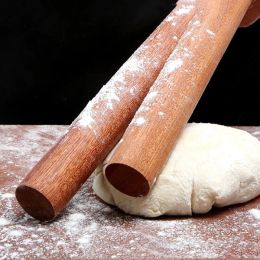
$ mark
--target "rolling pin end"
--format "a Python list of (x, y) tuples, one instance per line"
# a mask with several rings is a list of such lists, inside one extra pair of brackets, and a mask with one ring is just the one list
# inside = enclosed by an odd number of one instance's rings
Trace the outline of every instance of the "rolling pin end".
[(118, 190), (123, 193), (129, 196), (135, 197), (139, 197), (144, 196), (148, 194), (150, 190), (150, 186), (148, 181), (147, 180), (140, 172), (133, 168), (127, 165), (119, 163), (114, 163), (110, 164), (106, 167), (105, 172), (106, 177), (112, 186), (113, 186)]
[(46, 197), (41, 193), (35, 189), (26, 185), (22, 184), (17, 187), (16, 192), (16, 198), (19, 203), (24, 210), (30, 215), (39, 220), (43, 221), (47, 221), (51, 220), (56, 216), (55, 211), (52, 205)]

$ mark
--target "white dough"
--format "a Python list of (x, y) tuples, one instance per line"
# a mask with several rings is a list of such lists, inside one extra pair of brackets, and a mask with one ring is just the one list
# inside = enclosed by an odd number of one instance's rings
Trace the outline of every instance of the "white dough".
[(102, 173), (102, 167), (96, 170), (96, 174), (93, 185), (94, 192), (103, 200), (111, 205), (115, 205), (127, 213), (149, 217), (156, 217), (162, 215), (190, 215), (193, 213), (207, 213), (213, 206), (220, 207), (248, 201), (260, 194), (260, 142), (254, 137), (247, 132), (229, 127), (213, 124), (198, 123), (187, 124), (183, 131), (166, 165), (159, 176), (153, 188), (147, 196), (137, 198), (128, 196), (120, 192), (110, 185)]

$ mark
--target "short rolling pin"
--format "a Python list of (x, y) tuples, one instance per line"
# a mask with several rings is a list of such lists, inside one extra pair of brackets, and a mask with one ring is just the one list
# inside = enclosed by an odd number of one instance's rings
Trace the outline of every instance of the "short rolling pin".
[(101, 90), (92, 101), (90, 101), (84, 110), (72, 124), (65, 135), (58, 142), (40, 161), (25, 178), (16, 190), (16, 198), (25, 211), (34, 217), (40, 220), (50, 220), (59, 214), (69, 201), (98, 165), (107, 155), (112, 148), (121, 137), (144, 98), (152, 84), (155, 80), (167, 59), (177, 44), (178, 40), (184, 32), (187, 26), (194, 14), (194, 9), (187, 13), (184, 10), (191, 9), (193, 0), (181, 0), (176, 7), (151, 35), (137, 50)]
[(115, 188), (124, 193), (131, 196), (142, 196), (148, 193), (165, 163), (176, 142), (178, 136), (191, 115), (216, 67), (220, 60), (246, 12), (252, 0), (215, 0), (213, 1), (201, 0), (196, 1), (196, 13), (174, 51), (170, 56), (161, 72), (148, 93), (111, 157), (105, 166), (105, 173), (108, 180)]

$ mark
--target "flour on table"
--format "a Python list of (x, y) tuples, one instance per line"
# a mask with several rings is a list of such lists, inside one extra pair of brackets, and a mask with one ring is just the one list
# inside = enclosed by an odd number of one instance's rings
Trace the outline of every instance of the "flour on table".
[[(0, 259), (101, 259), (132, 259), (138, 256), (142, 259), (157, 259), (188, 258), (244, 258), (255, 259), (259, 258), (259, 238), (260, 222), (256, 217), (259, 211), (258, 200), (236, 208), (230, 208), (224, 211), (215, 209), (210, 215), (193, 217), (148, 219), (140, 218), (124, 214), (115, 208), (105, 204), (96, 198), (91, 188), (93, 177), (88, 180), (72, 200), (62, 215), (54, 221), (47, 223), (42, 223), (33, 219), (22, 210), (12, 195), (20, 180), (31, 168), (58, 139), (67, 128), (63, 126), (0, 126), (0, 180), (3, 175), (7, 184), (0, 183)], [(260, 128), (250, 127), (252, 133)]]
[(253, 209), (249, 210), (249, 212), (255, 219), (260, 220), (260, 209)]
[(123, 194), (110, 185), (102, 173), (102, 167), (97, 170), (93, 185), (93, 189), (100, 198), (109, 204), (115, 205), (127, 213), (151, 217), (156, 217), (162, 215), (190, 215), (193, 213), (205, 213), (211, 210), (212, 206), (219, 207), (246, 202), (260, 195), (260, 142), (254, 137), (245, 131), (219, 125), (209, 124), (199, 124), (193, 123), (187, 125), (180, 136), (177, 143), (160, 175), (159, 175), (156, 183), (153, 188), (147, 196), (135, 198)]

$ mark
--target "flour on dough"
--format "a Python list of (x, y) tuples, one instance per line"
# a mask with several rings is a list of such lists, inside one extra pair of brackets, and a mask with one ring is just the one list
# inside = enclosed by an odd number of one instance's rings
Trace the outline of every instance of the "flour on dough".
[(115, 205), (127, 213), (149, 217), (156, 217), (162, 215), (190, 215), (193, 213), (207, 213), (213, 206), (221, 207), (233, 204), (247, 202), (260, 194), (260, 142), (254, 137), (247, 132), (229, 127), (214, 124), (198, 123), (191, 123), (186, 126), (181, 135), (164, 168), (158, 178), (153, 188), (147, 196), (137, 198), (128, 196), (120, 192), (110, 185), (102, 173), (102, 169), (105, 163), (101, 167), (96, 170), (96, 175), (94, 179), (93, 188), (96, 194), (103, 200), (109, 204)]

